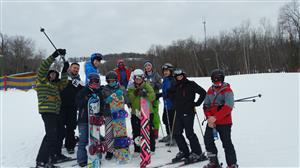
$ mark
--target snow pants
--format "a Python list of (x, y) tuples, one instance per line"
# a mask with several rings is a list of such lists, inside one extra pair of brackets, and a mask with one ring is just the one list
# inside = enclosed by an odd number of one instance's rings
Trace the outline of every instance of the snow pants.
[[(225, 153), (226, 161), (228, 166), (229, 165), (235, 164), (237, 163), (236, 154), (234, 147), (231, 140), (231, 130), (232, 124), (228, 124), (226, 125), (217, 125), (216, 128), (220, 136)], [(206, 127), (204, 138), (205, 145), (207, 152), (209, 152), (216, 155), (217, 157), (218, 151), (215, 145), (214, 140), (213, 133), (213, 129), (207, 126)]]
[(191, 114), (185, 115), (177, 115), (176, 118), (174, 132), (174, 136), (179, 149), (179, 151), (183, 152), (185, 155), (185, 157), (188, 157), (190, 153), (190, 151), (183, 135), (183, 129), (185, 132), (186, 136), (190, 143), (191, 151), (191, 152), (195, 153), (199, 155), (202, 154), (202, 150), (198, 139), (195, 133), (193, 128), (194, 124), (195, 113)]
[[(75, 137), (75, 131), (77, 124), (77, 109), (76, 107), (69, 106), (67, 107), (62, 107), (61, 110), (61, 114), (63, 122), (63, 128), (64, 132), (65, 146), (67, 149), (74, 149), (77, 143)], [(62, 140), (63, 142), (63, 139)]]

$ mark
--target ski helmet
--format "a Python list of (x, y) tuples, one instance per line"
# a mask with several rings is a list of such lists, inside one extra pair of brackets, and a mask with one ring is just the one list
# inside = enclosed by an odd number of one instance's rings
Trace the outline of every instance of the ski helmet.
[(170, 70), (172, 72), (174, 68), (174, 66), (173, 65), (169, 63), (164, 63), (166, 64), (162, 65), (162, 71), (166, 70)]
[(174, 75), (174, 77), (176, 77), (181, 75), (186, 76), (186, 74), (182, 69), (178, 68), (176, 68), (173, 73)]
[(101, 61), (103, 58), (102, 54), (98, 53), (93, 53), (91, 56), (91, 61), (92, 65), (95, 59), (96, 60)]
[(106, 73), (106, 81), (113, 80), (117, 81), (118, 80), (118, 76), (116, 72), (114, 71), (108, 71), (110, 72)]
[(137, 69), (133, 71), (133, 75), (134, 79), (139, 78), (143, 79), (143, 81), (145, 77), (144, 72), (144, 71), (140, 69)]
[(213, 83), (216, 82), (224, 82), (225, 76), (224, 71), (220, 69), (216, 69), (212, 71), (211, 74), (211, 80)]
[(88, 75), (88, 86), (93, 89), (98, 89), (100, 86), (100, 78), (98, 74), (96, 73), (92, 73)]

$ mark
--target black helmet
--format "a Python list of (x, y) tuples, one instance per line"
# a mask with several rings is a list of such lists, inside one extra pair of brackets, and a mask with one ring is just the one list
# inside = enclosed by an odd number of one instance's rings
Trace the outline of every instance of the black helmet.
[(118, 76), (116, 72), (114, 71), (110, 71), (106, 73), (106, 81), (111, 80), (116, 80), (117, 81), (118, 80)]
[(182, 69), (178, 68), (176, 68), (173, 73), (174, 75), (174, 77), (181, 76), (179, 75), (184, 75), (185, 77), (186, 74)]
[(216, 69), (212, 71), (211, 74), (211, 78), (212, 82), (216, 82), (219, 81), (224, 82), (225, 76), (224, 71), (220, 69)]
[(169, 63), (164, 63), (166, 64), (162, 65), (162, 71), (166, 70), (170, 70), (172, 72), (174, 68), (174, 66), (173, 65)]

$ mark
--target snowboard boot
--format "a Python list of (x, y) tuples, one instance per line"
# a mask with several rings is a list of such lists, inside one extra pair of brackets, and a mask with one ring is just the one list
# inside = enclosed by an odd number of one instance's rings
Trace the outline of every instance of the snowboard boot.
[(82, 167), (86, 167), (87, 166), (87, 162), (83, 162), (78, 164), (80, 165), (78, 166)]
[(180, 151), (180, 152), (176, 154), (176, 157), (172, 159), (172, 163), (180, 162), (181, 160), (189, 158), (184, 154), (184, 153)]
[(210, 157), (209, 159), (209, 163), (202, 168), (222, 168), (222, 167), (219, 163), (218, 159), (215, 155), (214, 157)]
[(185, 164), (189, 164), (197, 162), (199, 162), (203, 161), (208, 160), (208, 159), (203, 152), (201, 155), (199, 155), (195, 153), (191, 153), (187, 159), (185, 160)]
[(74, 149), (67, 149), (68, 154), (74, 154), (75, 153)]
[(171, 135), (168, 135), (164, 137), (157, 142), (169, 142), (170, 136)]
[(36, 168), (58, 168), (58, 166), (54, 166), (54, 165), (50, 163), (38, 162), (36, 164)]
[(113, 153), (109, 152), (107, 152), (105, 158), (107, 160), (111, 160), (113, 157)]
[(233, 164), (229, 166), (226, 167), (229, 168), (238, 168), (238, 165), (237, 164)]
[(54, 155), (54, 157), (52, 159), (52, 163), (56, 164), (57, 163), (61, 163), (67, 161), (71, 159), (71, 157), (68, 157), (62, 154), (58, 154), (60, 155)]

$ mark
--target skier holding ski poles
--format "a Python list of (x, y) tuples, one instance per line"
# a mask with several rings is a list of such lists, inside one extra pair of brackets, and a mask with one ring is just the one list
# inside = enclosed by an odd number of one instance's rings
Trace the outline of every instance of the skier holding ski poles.
[[(170, 95), (174, 103), (174, 107), (176, 111), (175, 115), (176, 115), (175, 121), (174, 136), (177, 143), (178, 149), (179, 147), (179, 152), (176, 156), (172, 161), (174, 163), (179, 161), (184, 160), (185, 164), (188, 164), (205, 160), (207, 159), (202, 150), (198, 139), (194, 131), (193, 126), (194, 128), (195, 108), (196, 106), (200, 106), (204, 99), (206, 94), (206, 92), (203, 88), (193, 81), (188, 80), (185, 72), (181, 69), (174, 69), (174, 76), (176, 80), (176, 84), (169, 90)], [(183, 129), (185, 132), (186, 136), (190, 143), (189, 142), (191, 149), (191, 153), (183, 135)], [(194, 103), (195, 95), (199, 94), (198, 100)]]
[(69, 67), (69, 63), (64, 61), (64, 66), (62, 70), (62, 77), (59, 81), (59, 73), (55, 70), (49, 70), (50, 66), (59, 55), (66, 55), (66, 49), (57, 49), (54, 53), (41, 63), (41, 65), (38, 71), (36, 84), (36, 88), (38, 99), (38, 107), (45, 126), (46, 135), (44, 137), (37, 156), (36, 161), (36, 168), (49, 167), (55, 167), (53, 164), (69, 159), (69, 158), (61, 154), (61, 148), (59, 145), (59, 139), (62, 134), (60, 129), (61, 125), (61, 120), (59, 114), (60, 113), (61, 99), (59, 92), (64, 89), (67, 85), (67, 71)]
[(204, 168), (220, 168), (221, 166), (219, 162), (217, 157), (218, 151), (215, 145), (214, 140), (213, 130), (217, 130), (219, 134), (224, 148), (227, 165), (228, 168), (237, 168), (238, 166), (237, 164), (236, 153), (233, 145), (231, 139), (232, 115), (231, 117), (232, 110), (234, 103), (234, 96), (229, 84), (224, 82), (225, 75), (222, 70), (217, 69), (212, 71), (211, 76), (212, 86), (208, 89), (206, 97), (204, 103), (203, 107), (205, 115), (207, 119), (207, 124), (204, 137), (205, 146), (208, 153), (209, 159), (209, 163)]
[(173, 72), (174, 68), (172, 64), (168, 63), (167, 63), (162, 66), (163, 79), (162, 86), (162, 93), (157, 94), (157, 98), (162, 97), (163, 97), (164, 107), (163, 115), (162, 117), (163, 123), (164, 123), (166, 128), (167, 136), (166, 136), (159, 140), (159, 142), (167, 142), (167, 146), (171, 145), (172, 146), (176, 145), (176, 143), (175, 139), (173, 140), (170, 139), (175, 137), (171, 136), (173, 128), (173, 123), (175, 111), (174, 106), (168, 93), (168, 91), (171, 87), (171, 86), (175, 84), (175, 79), (173, 75)]

